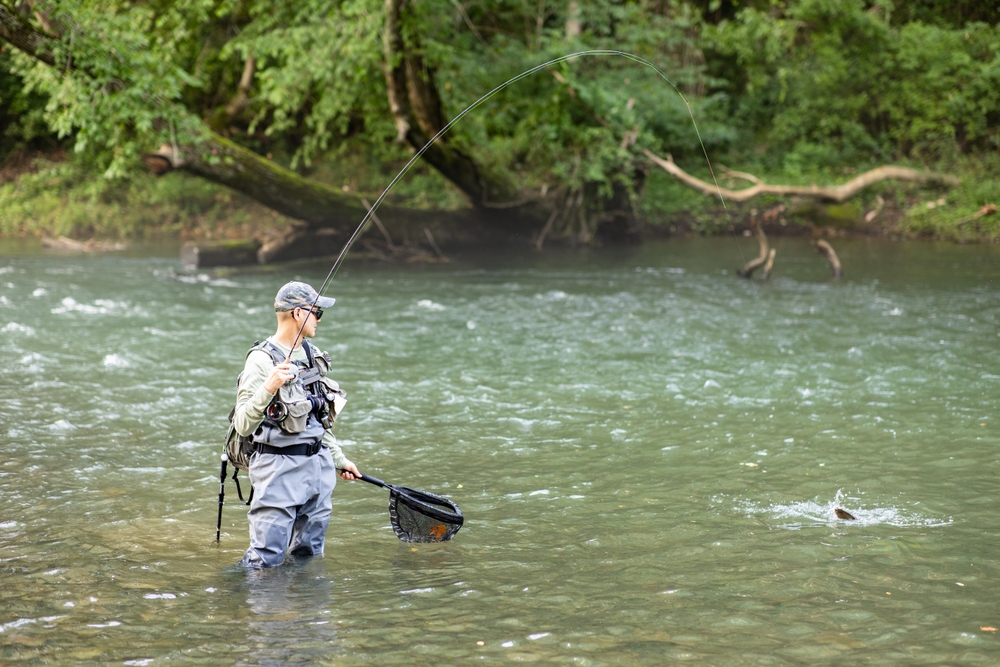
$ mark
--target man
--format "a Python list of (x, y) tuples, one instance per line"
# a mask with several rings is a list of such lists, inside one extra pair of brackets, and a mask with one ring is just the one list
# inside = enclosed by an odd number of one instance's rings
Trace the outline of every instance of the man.
[(324, 309), (334, 305), (335, 298), (320, 297), (309, 284), (292, 281), (283, 286), (275, 297), (277, 328), (275, 334), (249, 352), (240, 378), (233, 424), (240, 436), (252, 436), (257, 449), (250, 459), (249, 474), (254, 493), (248, 516), (250, 525), (250, 546), (240, 563), (251, 568), (275, 567), (283, 561), (286, 550), (297, 556), (322, 555), (332, 507), (331, 495), (336, 483), (337, 468), (345, 481), (361, 478), (357, 467), (345, 457), (332, 432), (332, 419), (321, 381), (329, 367), (329, 358), (305, 339), (314, 337)]

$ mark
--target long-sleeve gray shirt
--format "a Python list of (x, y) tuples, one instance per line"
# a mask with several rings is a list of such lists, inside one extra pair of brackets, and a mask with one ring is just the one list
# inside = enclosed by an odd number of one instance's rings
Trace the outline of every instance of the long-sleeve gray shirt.
[[(262, 350), (256, 350), (248, 355), (243, 373), (239, 384), (233, 422), (236, 431), (242, 436), (247, 436), (254, 432), (263, 420), (264, 414), (274, 395), (267, 391), (264, 385), (274, 366), (274, 362), (269, 354)], [(341, 469), (347, 461), (332, 431), (327, 429), (324, 434), (322, 442), (329, 447), (336, 467)], [(291, 361), (305, 361), (307, 357), (301, 344), (291, 356)], [(289, 348), (269, 338), (269, 340), (287, 357)]]

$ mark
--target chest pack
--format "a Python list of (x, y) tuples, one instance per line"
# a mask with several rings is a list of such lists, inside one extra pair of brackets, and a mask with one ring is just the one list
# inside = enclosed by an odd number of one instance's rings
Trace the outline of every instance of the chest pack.
[[(306, 340), (301, 343), (307, 359), (292, 361), (296, 367), (296, 378), (281, 386), (265, 410), (262, 422), (249, 436), (241, 436), (232, 424), (236, 407), (228, 414), (230, 423), (225, 437), (224, 466), (226, 460), (234, 466), (233, 477), (241, 501), (243, 497), (237, 475), (240, 470), (248, 470), (251, 457), (259, 444), (280, 445), (283, 441), (292, 442), (307, 431), (323, 431), (330, 429), (346, 403), (346, 395), (337, 382), (328, 377), (331, 359)], [(258, 350), (267, 353), (275, 365), (285, 362), (285, 354), (270, 341), (257, 342), (248, 351), (246, 357)], [(243, 376), (242, 372), (236, 381), (238, 388)]]

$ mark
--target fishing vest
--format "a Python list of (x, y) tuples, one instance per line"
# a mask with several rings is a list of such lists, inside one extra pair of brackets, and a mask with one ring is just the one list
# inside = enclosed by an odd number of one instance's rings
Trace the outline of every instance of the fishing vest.
[[(292, 361), (296, 368), (295, 377), (280, 387), (265, 410), (262, 422), (250, 436), (239, 436), (231, 424), (227, 434), (226, 451), (229, 460), (238, 469), (248, 469), (249, 459), (259, 444), (280, 448), (296, 445), (319, 445), (327, 429), (331, 427), (346, 403), (346, 395), (336, 382), (327, 376), (331, 361), (330, 357), (305, 340), (301, 343), (308, 359)], [(254, 343), (246, 356), (258, 350), (267, 352), (276, 366), (285, 361), (285, 354), (270, 341)], [(231, 423), (236, 408), (229, 414)], [(242, 372), (237, 380), (237, 387), (242, 378)]]

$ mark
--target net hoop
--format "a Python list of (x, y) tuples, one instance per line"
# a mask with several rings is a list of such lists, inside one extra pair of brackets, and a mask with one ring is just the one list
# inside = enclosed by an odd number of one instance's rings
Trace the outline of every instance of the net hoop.
[[(458, 505), (449, 499), (430, 493), (406, 487), (390, 487), (389, 511), (392, 528), (402, 542), (438, 542), (450, 540), (464, 524), (464, 517)], [(444, 532), (438, 535), (415, 535), (401, 526), (401, 518), (397, 509), (398, 504), (404, 506), (411, 512), (415, 512), (443, 523)]]

